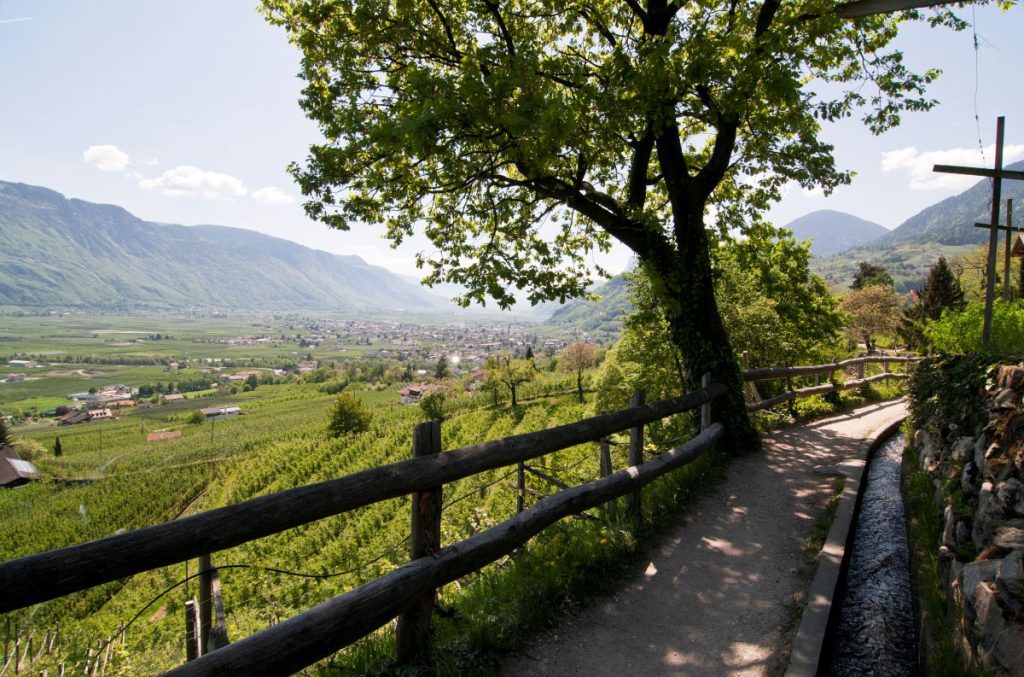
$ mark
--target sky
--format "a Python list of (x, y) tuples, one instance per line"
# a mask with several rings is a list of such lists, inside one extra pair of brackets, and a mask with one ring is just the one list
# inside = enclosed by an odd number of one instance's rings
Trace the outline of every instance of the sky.
[[(372, 226), (341, 233), (309, 220), (302, 211), (300, 193), (285, 170), (289, 162), (302, 160), (319, 132), (300, 110), (299, 54), (280, 29), (266, 23), (251, 0), (0, 0), (0, 179), (46, 186), (71, 197), (122, 206), (142, 218), (156, 222), (240, 226), (338, 254), (353, 254), (402, 274), (419, 276), (411, 261), (426, 242), (417, 238), (395, 252)], [(1007, 115), (1007, 162), (1024, 157), (1024, 114), (1024, 90), (1020, 69), (1024, 61), (1024, 10), (981, 7), (973, 11), (980, 49), (975, 52), (971, 30), (960, 33), (920, 25), (905, 28), (896, 42), (912, 69), (941, 68), (944, 74), (928, 93), (942, 103), (930, 112), (905, 114), (901, 127), (876, 138), (854, 119), (824, 129), (840, 167), (858, 173), (853, 183), (828, 196), (793, 187), (768, 215), (779, 226), (818, 208), (846, 211), (892, 229), (914, 213), (973, 184), (970, 178), (933, 175), (932, 163), (982, 164), (978, 135), (991, 165), (996, 116)], [(619, 248), (603, 262), (614, 271), (627, 266), (628, 253)], [(958, 14), (972, 21), (969, 7)]]

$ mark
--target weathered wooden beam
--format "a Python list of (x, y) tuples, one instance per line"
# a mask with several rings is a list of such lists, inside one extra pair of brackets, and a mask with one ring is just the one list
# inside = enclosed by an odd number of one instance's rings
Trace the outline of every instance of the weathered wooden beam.
[(987, 168), (966, 167), (936, 164), (932, 167), (934, 172), (976, 176), (991, 178), (996, 178), (1018, 180), (1024, 180), (1024, 171), (1001, 169), (996, 170)]
[(858, 0), (836, 6), (833, 13), (844, 18), (857, 18), (876, 15), (949, 4), (954, 4), (954, 0)]
[(565, 517), (602, 504), (642, 487), (668, 472), (691, 462), (712, 447), (724, 432), (721, 423), (715, 423), (690, 441), (641, 465), (628, 468), (605, 478), (572, 488), (542, 501), (510, 519), (486, 531), (443, 549), (433, 558), (421, 558), (289, 619), (196, 660), (164, 673), (168, 677), (194, 677), (233, 674), (255, 676), (291, 674), (326, 657), (387, 623), (419, 595), (458, 579), (512, 552), (548, 526)]
[(356, 508), (433, 487), (583, 443), (694, 408), (725, 394), (726, 386), (715, 383), (708, 388), (641, 407), (636, 407), (545, 430), (473, 445), (434, 456), (413, 459), (374, 468), (337, 479), (278, 492), (151, 527), (0, 563), (0, 613), (35, 604), (138, 573), (222, 550)]
[(851, 366), (868, 363), (878, 363), (884, 360), (891, 363), (898, 362), (916, 362), (922, 358), (915, 356), (882, 356), (878, 355), (853, 358), (830, 364), (808, 365), (785, 367), (773, 367), (748, 370), (743, 373), (743, 378), (746, 382), (830, 373)]

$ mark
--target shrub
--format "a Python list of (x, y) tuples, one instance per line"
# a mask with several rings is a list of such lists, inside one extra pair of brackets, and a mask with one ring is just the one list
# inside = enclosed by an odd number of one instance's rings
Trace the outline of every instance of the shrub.
[(422, 397), (419, 402), (420, 409), (426, 420), (440, 419), (444, 419), (444, 413), (446, 396), (444, 392), (437, 391), (426, 394)]
[(332, 409), (328, 429), (333, 436), (338, 437), (348, 433), (362, 432), (368, 429), (373, 416), (362, 402), (350, 394), (341, 392), (338, 396)]
[(199, 425), (204, 423), (206, 418), (202, 412), (198, 410), (193, 410), (186, 418), (186, 422), (191, 425)]
[(1008, 302), (997, 298), (994, 303), (990, 343), (986, 346), (982, 341), (984, 314), (984, 302), (971, 303), (961, 312), (945, 310), (939, 320), (928, 322), (924, 329), (926, 341), (938, 352), (948, 354), (962, 354), (986, 352), (995, 355), (1024, 354), (1024, 303), (1018, 301)]

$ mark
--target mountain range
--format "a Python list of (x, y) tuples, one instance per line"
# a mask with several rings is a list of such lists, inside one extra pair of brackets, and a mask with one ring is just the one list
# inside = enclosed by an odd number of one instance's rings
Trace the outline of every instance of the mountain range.
[(412, 309), (418, 312), (455, 312), (455, 307), (445, 298), (383, 268), (368, 264), (358, 256), (339, 256), (241, 228), (208, 225), (192, 226), (160, 224), (141, 220), (120, 207), (70, 199), (46, 188), (0, 181), (0, 297), (0, 305), (90, 308), (128, 311), (185, 308), (285, 310), (328, 310), (342, 312), (387, 312)]
[[(921, 285), (926, 277), (929, 269), (941, 255), (950, 258), (967, 253), (979, 245), (988, 241), (988, 230), (974, 227), (975, 222), (988, 222), (991, 217), (991, 185), (989, 179), (983, 179), (960, 194), (942, 200), (910, 217), (896, 228), (878, 237), (831, 256), (812, 259), (811, 268), (834, 286), (848, 286), (861, 260), (884, 266), (893, 277), (898, 291), (906, 292)], [(1014, 199), (1017, 216), (1016, 225), (1021, 225), (1020, 206), (1024, 196), (1024, 183), (1017, 181), (1003, 181), (1001, 221), (1005, 222), (1005, 199)], [(1024, 160), (1007, 166), (1007, 170), (1024, 170)]]

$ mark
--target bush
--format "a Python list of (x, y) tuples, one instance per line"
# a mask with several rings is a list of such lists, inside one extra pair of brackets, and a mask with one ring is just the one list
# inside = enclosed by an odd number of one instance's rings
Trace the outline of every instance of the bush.
[(323, 383), (319, 388), (320, 391), (328, 394), (337, 394), (343, 391), (348, 385), (348, 381), (343, 379), (336, 379)]
[(204, 423), (206, 418), (202, 412), (198, 410), (193, 410), (186, 418), (186, 423), (193, 425), (199, 425)]
[(426, 394), (419, 400), (419, 407), (426, 420), (443, 419), (446, 397), (444, 392), (437, 391)]
[(350, 394), (341, 392), (338, 396), (332, 409), (328, 430), (334, 437), (339, 437), (345, 434), (362, 432), (368, 429), (373, 416), (362, 402)]
[(987, 375), (994, 360), (991, 356), (981, 355), (934, 357), (922, 361), (912, 370), (908, 388), (913, 427), (922, 427), (930, 421), (962, 421), (966, 428), (965, 432), (973, 434), (987, 422), (987, 411), (984, 400), (984, 392)]
[(974, 302), (961, 312), (944, 311), (940, 319), (926, 323), (924, 334), (927, 341), (937, 352), (948, 354), (986, 353), (997, 355), (1024, 354), (1024, 303), (1017, 301), (1008, 302), (997, 298), (994, 303), (991, 335), (989, 345), (985, 346), (982, 341), (984, 314), (984, 302)]

